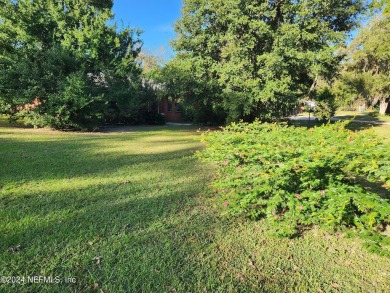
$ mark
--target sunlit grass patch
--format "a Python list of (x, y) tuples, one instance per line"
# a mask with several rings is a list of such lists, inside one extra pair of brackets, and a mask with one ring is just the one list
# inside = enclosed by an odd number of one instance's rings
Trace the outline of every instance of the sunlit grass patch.
[(347, 292), (387, 291), (389, 273), (388, 260), (366, 252), (357, 239), (348, 239), (339, 235), (334, 236), (315, 230), (295, 239), (281, 239), (268, 236), (266, 223), (221, 217), (222, 207), (215, 201), (209, 184), (214, 174), (214, 166), (203, 163), (193, 157), (193, 152), (202, 148), (194, 127), (133, 127), (125, 131), (101, 133), (67, 133), (55, 131), (14, 128), (3, 125), (0, 129), (0, 276), (46, 276), (75, 277), (78, 282), (65, 284), (0, 284), (0, 292), (97, 292), (101, 289), (105, 292), (260, 292), (322, 292), (342, 291)]

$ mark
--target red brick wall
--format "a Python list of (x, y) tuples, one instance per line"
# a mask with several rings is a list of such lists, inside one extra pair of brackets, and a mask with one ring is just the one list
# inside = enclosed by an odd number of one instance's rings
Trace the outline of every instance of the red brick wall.
[(160, 113), (164, 114), (167, 122), (183, 122), (184, 120), (183, 114), (181, 110), (179, 113), (176, 109), (176, 107), (175, 102), (172, 102), (172, 104), (171, 111), (168, 111), (168, 98), (163, 98), (159, 104), (159, 109)]

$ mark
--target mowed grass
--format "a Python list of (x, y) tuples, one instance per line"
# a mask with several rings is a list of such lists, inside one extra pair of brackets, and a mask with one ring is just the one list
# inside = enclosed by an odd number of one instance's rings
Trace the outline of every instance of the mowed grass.
[(353, 111), (337, 111), (335, 116), (336, 118), (345, 119), (353, 119), (359, 121), (364, 121), (385, 122), (390, 122), (390, 116), (388, 115), (381, 115), (376, 111), (367, 111), (363, 112)]
[[(347, 123), (346, 128), (352, 131), (369, 131), (376, 135), (380, 138), (382, 138), (384, 143), (390, 145), (390, 124), (374, 124), (357, 122), (356, 121), (351, 121)], [(288, 123), (297, 127), (312, 127), (319, 126), (322, 124), (318, 121), (296, 120), (290, 120)], [(387, 121), (381, 120), (377, 122), (385, 122)], [(345, 119), (350, 119), (349, 117)], [(335, 122), (330, 122), (333, 123)]]
[[(378, 111), (368, 110), (364, 112), (354, 111), (336, 111), (334, 118), (338, 118), (344, 120), (348, 120), (363, 121), (367, 122), (371, 121), (376, 122), (390, 122), (390, 115), (380, 115)], [(309, 117), (309, 113), (308, 112), (304, 112), (299, 114), (296, 116), (303, 117)], [(310, 113), (311, 118), (315, 114), (311, 113)]]
[(193, 152), (203, 147), (193, 127), (132, 127), (123, 132), (99, 133), (70, 133), (9, 127), (3, 123), (0, 131), (0, 276), (54, 276), (75, 278), (77, 283), (44, 284), (0, 284), (0, 292), (159, 292), (387, 292), (390, 288), (390, 276), (389, 259), (368, 253), (358, 239), (345, 238), (342, 234), (330, 235), (318, 229), (307, 232), (302, 238), (282, 239), (267, 236), (268, 227), (261, 221), (257, 222), (242, 219), (227, 219), (220, 216), (223, 206), (215, 205), (214, 196), (208, 185), (212, 179), (215, 166), (205, 164), (193, 158)]

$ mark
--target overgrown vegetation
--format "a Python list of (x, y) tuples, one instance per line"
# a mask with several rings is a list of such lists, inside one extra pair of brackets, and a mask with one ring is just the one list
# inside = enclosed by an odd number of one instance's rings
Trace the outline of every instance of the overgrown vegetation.
[[(163, 123), (162, 117), (157, 114), (158, 97), (171, 97), (180, 102), (186, 120), (201, 124), (220, 124), (241, 119), (251, 121), (259, 117), (266, 122), (290, 115), (303, 100), (318, 100), (318, 116), (326, 121), (334, 112), (333, 95), (340, 106), (366, 101), (368, 105), (380, 104), (380, 113), (386, 113), (389, 100), (388, 47), (389, 1), (326, 1), (316, 0), (292, 2), (276, 0), (267, 2), (230, 0), (226, 1), (187, 0), (183, 1), (183, 13), (176, 25), (177, 38), (172, 42), (177, 56), (168, 62), (162, 62), (149, 54), (141, 53), (142, 43), (139, 29), (120, 28), (113, 22), (112, 1), (50, 0), (1, 1), (0, 15), (0, 113), (10, 114), (13, 120), (21, 118), (30, 125), (60, 129), (95, 129), (104, 124)], [(360, 17), (371, 10), (372, 18), (345, 50), (348, 34), (359, 25)], [(321, 81), (331, 88), (332, 95), (322, 95)]]
[(390, 207), (389, 198), (365, 189), (359, 182), (364, 181), (375, 182), (388, 192), (390, 188), (390, 162), (388, 161), (389, 147), (383, 144), (379, 138), (368, 132), (360, 133), (345, 130), (345, 123), (329, 124), (309, 129), (292, 127), (282, 124), (263, 124), (257, 121), (252, 124), (243, 123), (233, 124), (218, 132), (207, 133), (203, 138), (208, 147), (197, 156), (219, 164), (218, 175), (213, 184), (215, 190), (220, 196), (230, 214), (243, 214), (254, 219), (265, 218), (273, 225), (275, 234), (291, 237), (314, 225), (320, 225), (334, 231), (346, 228), (354, 229), (357, 233), (375, 237), (376, 242), (372, 248), (383, 254), (389, 254), (388, 250), (382, 249), (381, 245), (389, 244), (389, 237), (382, 236), (381, 232), (385, 231), (390, 222)]
[(390, 36), (389, 32), (390, 26), (390, 2), (387, 0), (381, 1), (372, 1), (374, 8), (380, 8), (379, 10), (365, 26), (360, 29), (358, 34), (343, 52), (346, 56), (345, 61), (343, 64), (340, 76), (333, 85), (333, 91), (337, 98), (339, 105), (343, 107), (353, 104), (360, 106), (363, 102), (367, 106), (378, 108), (380, 114), (384, 115), (390, 113), (390, 107), (388, 107), (390, 99), (390, 57), (388, 53), (390, 49)]
[[(389, 98), (388, 49), (390, 45), (387, 30), (389, 19), (389, 1), (305, 1), (301, 2), (271, 1), (261, 4), (257, 1), (184, 1), (183, 14), (176, 26), (177, 37), (173, 43), (177, 53), (176, 57), (158, 71), (158, 81), (168, 86), (162, 90), (164, 95), (173, 95), (181, 100), (188, 118), (197, 123), (223, 123), (240, 120), (251, 121), (259, 117), (264, 121), (273, 121), (289, 115), (305, 100), (313, 100), (317, 102), (316, 117), (323, 121), (329, 120), (334, 114), (336, 106), (352, 109), (378, 107), (380, 114), (386, 114)], [(363, 15), (369, 17), (352, 42), (346, 42), (348, 34), (361, 23)]]
[(30, 276), (35, 275), (77, 278), (77, 283), (46, 284), (15, 284), (0, 283), (0, 291), (5, 293), (30, 292), (142, 292), (322, 292), (342, 291), (349, 292), (384, 292), (388, 289), (389, 259), (366, 252), (359, 239), (344, 238), (342, 234), (330, 235), (318, 229), (306, 233), (304, 237), (292, 239), (270, 237), (268, 232), (275, 228), (262, 221), (252, 221), (244, 219), (227, 219), (219, 216), (219, 203), (211, 196), (208, 184), (214, 173), (214, 167), (193, 158), (193, 152), (203, 147), (193, 127), (133, 127), (109, 133), (80, 133), (11, 128), (0, 118), (0, 165), (8, 167), (0, 169), (0, 276)]
[(316, 105), (314, 110), (314, 114), (317, 119), (322, 122), (329, 121), (334, 115), (336, 111), (336, 106), (335, 97), (334, 95), (328, 87), (319, 90), (316, 96)]
[(220, 0), (216, 1), (198, 0), (185, 0), (183, 4), (183, 14), (176, 26), (177, 37), (174, 42), (174, 48), (179, 52), (176, 61), (191, 64), (191, 71), (199, 86), (194, 88), (182, 98), (196, 97), (196, 91), (207, 86), (214, 90), (209, 92), (212, 109), (224, 109), (228, 121), (236, 121), (240, 119), (252, 121), (257, 117), (270, 120), (288, 115), (301, 99), (312, 95), (320, 78), (330, 81), (334, 78), (343, 56), (334, 53), (343, 45), (349, 31), (356, 27), (359, 15), (366, 10), (366, 1), (324, 1), (320, 0), (302, 1), (272, 1), (260, 2), (256, 0), (241, 1), (237, 0)]
[(188, 59), (177, 58), (169, 62), (161, 69), (155, 71), (152, 79), (160, 84), (161, 88), (157, 90), (157, 94), (162, 97), (166, 96), (175, 97), (180, 100), (183, 106), (186, 120), (191, 121), (197, 124), (204, 124), (221, 125), (225, 123), (227, 115), (225, 110), (220, 104), (220, 99), (218, 95), (220, 88), (216, 82), (212, 79), (205, 81), (199, 72), (196, 71), (196, 64), (192, 63)]
[(25, 0), (0, 2), (0, 112), (10, 114), (13, 119), (24, 118), (27, 123), (39, 127), (46, 126), (59, 129), (95, 129), (105, 123), (129, 123), (146, 122), (148, 116), (143, 113), (153, 110), (149, 107), (156, 97), (142, 87), (141, 70), (135, 60), (141, 49), (142, 42), (139, 38), (140, 31), (128, 28), (119, 30), (116, 24), (112, 24), (112, 1), (91, 1), (69, 0), (64, 1), (42, 0), (33, 1)]

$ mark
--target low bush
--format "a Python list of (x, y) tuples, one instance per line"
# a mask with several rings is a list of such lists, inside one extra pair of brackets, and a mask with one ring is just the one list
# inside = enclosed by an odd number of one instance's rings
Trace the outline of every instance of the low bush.
[[(289, 126), (285, 124), (264, 124), (257, 121), (251, 124), (243, 123), (234, 123), (220, 131), (206, 132), (202, 137), (208, 147), (196, 156), (220, 164), (213, 185), (229, 215), (243, 214), (253, 219), (265, 218), (274, 224), (275, 235), (290, 236), (296, 235), (312, 225), (320, 225), (334, 231), (346, 228), (380, 240), (374, 242), (378, 247), (389, 239), (380, 233), (389, 224), (390, 210), (389, 198), (385, 198), (390, 186), (390, 163), (388, 159), (389, 149), (371, 132), (358, 133), (345, 129), (345, 123), (328, 124), (310, 129)], [(376, 182), (384, 193), (380, 195), (365, 188), (360, 184), (364, 181)], [(382, 248), (381, 253), (387, 253)]]
[(336, 107), (335, 98), (334, 96), (328, 88), (326, 88), (321, 90), (317, 93), (316, 102), (316, 106), (314, 110), (314, 114), (316, 118), (320, 121), (329, 121), (334, 115), (336, 111)]
[(163, 114), (154, 112), (148, 112), (144, 115), (145, 117), (145, 123), (151, 125), (165, 125), (166, 121), (166, 117)]

